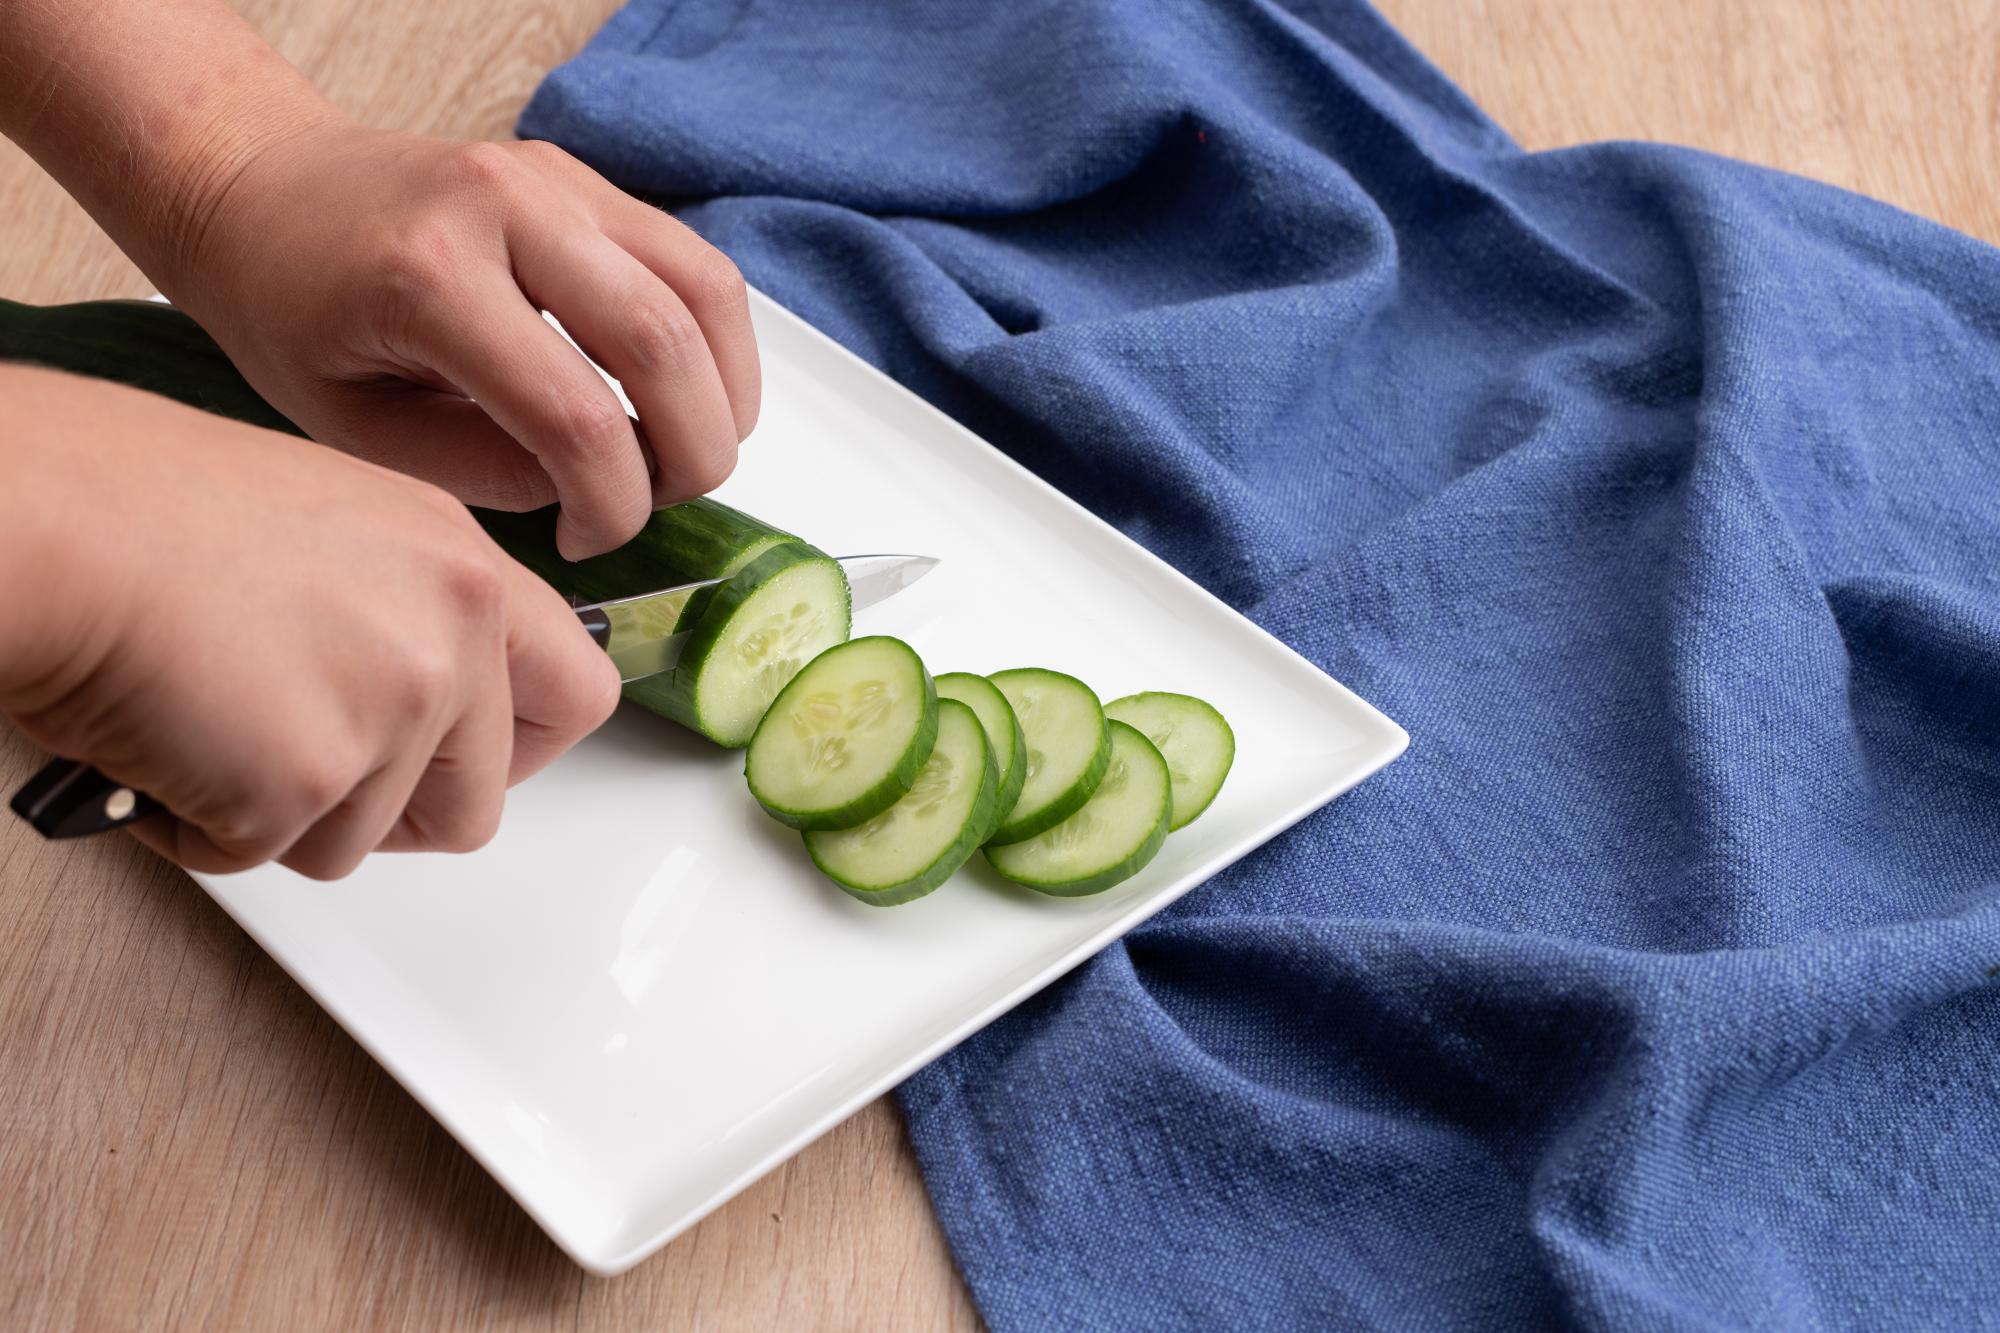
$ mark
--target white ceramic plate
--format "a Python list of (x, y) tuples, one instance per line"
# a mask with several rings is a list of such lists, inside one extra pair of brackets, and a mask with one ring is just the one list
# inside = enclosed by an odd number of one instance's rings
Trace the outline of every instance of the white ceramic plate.
[(511, 797), (500, 836), (474, 856), (377, 856), (346, 882), (321, 886), (275, 868), (202, 880), (216, 900), (463, 1143), (582, 1267), (606, 1275), (628, 1268), (846, 1116), (1166, 904), (1390, 761), (1407, 742), (1397, 725), (1122, 535), (772, 302), (754, 298), (766, 380), (761, 424), (721, 497), (840, 554), (890, 549), (940, 555), (942, 566), (913, 588), (858, 617), (856, 631), (906, 637), (937, 672), (1042, 665), (1079, 675), (1108, 699), (1143, 688), (1185, 691), (1213, 700), (1231, 720), (1239, 744), (1234, 770), (1213, 806), (1133, 881), (1092, 899), (1045, 899), (970, 867), (926, 899), (889, 910), (860, 905), (818, 878), (795, 835), (759, 814), (740, 777), (741, 760), (631, 708)]

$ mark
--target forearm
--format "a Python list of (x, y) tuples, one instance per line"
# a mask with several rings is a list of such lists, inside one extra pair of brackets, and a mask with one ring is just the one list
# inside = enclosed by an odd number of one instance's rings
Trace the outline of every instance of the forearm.
[(169, 295), (197, 262), (209, 219), (236, 173), (261, 150), (289, 135), (339, 113), (221, 0), (0, 0), (0, 131), (30, 154), (80, 202), (139, 266)]

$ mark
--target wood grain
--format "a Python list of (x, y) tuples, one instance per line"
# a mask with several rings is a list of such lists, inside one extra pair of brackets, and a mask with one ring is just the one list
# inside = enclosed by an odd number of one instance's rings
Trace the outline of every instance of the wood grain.
[[(484, 1173), (185, 877), (118, 838), (50, 847), (11, 822), (0, 824), (0, 1236), (0, 1328), (951, 1328), (977, 1325), (927, 1206), (898, 1118), (887, 1101), (871, 1106), (630, 1275), (590, 1280), (569, 1264)], [(2000, 240), (2000, 0), (1387, 0), (1385, 13), (1529, 148), (1619, 136), (1687, 142), (1860, 189), (1988, 240)], [(242, 0), (245, 14), (341, 104), (371, 123), (463, 137), (502, 137), (540, 73), (575, 49), (615, 6), (603, 0)], [(0, 144), (0, 292), (31, 301), (145, 294), (147, 283), (32, 164)], [(36, 759), (19, 737), (0, 728), (0, 780), (12, 788)]]

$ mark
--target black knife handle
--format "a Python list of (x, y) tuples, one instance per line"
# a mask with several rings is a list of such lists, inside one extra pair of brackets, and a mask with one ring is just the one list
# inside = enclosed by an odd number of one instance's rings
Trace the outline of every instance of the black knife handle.
[(13, 811), (48, 839), (64, 839), (85, 836), (119, 828), (160, 811), (163, 807), (154, 799), (114, 781), (85, 763), (60, 759), (49, 762), (13, 795), (10, 804)]
[(599, 648), (609, 651), (611, 628), (611, 622), (607, 613), (594, 607), (577, 609), (576, 613), (584, 627)]

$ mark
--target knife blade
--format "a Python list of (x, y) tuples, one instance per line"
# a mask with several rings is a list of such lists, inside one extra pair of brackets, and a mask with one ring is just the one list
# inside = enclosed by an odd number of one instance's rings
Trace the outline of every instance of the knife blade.
[[(11, 797), (10, 809), (48, 839), (74, 838), (112, 830), (162, 810), (156, 799), (118, 783), (83, 762), (59, 759), (48, 762)], [(675, 667), (689, 634), (676, 628), (687, 601), (699, 590), (727, 581), (719, 578), (574, 607), (581, 623), (618, 666), (622, 682), (631, 682)], [(859, 611), (887, 599), (924, 576), (939, 562), (933, 557), (902, 554), (842, 556), (838, 561), (849, 581), (852, 611)]]
[[(726, 578), (716, 578), (595, 603), (575, 605), (575, 612), (599, 645), (605, 649), (627, 683), (670, 670), (677, 664), (689, 632), (675, 630), (686, 603), (697, 591), (726, 582)], [(902, 554), (867, 554), (837, 558), (849, 582), (852, 610), (857, 612), (884, 600), (922, 578), (939, 562), (933, 557)]]

